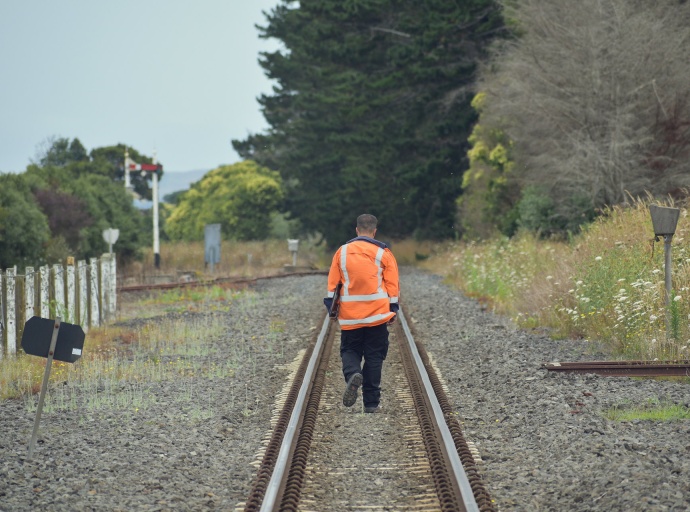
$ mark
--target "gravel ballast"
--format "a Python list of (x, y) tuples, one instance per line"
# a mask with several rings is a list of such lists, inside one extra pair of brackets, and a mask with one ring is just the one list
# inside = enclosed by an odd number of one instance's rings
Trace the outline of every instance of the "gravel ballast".
[[(276, 398), (287, 382), (289, 364), (313, 339), (323, 317), (324, 275), (261, 280), (254, 290), (214, 316), (222, 319), (225, 329), (200, 355), (208, 365), (233, 361), (233, 372), (212, 376), (190, 376), (141, 384), (147, 399), (141, 407), (77, 408), (43, 413), (38, 446), (32, 460), (26, 458), (34, 415), (23, 398), (0, 401), (0, 511), (59, 510), (232, 510), (247, 497), (255, 471), (254, 464), (270, 426)], [(477, 303), (444, 285), (440, 277), (404, 267), (401, 271), (401, 299), (419, 342), (423, 343), (439, 369), (468, 439), (477, 447), (488, 489), (500, 510), (690, 510), (690, 424), (686, 422), (611, 422), (602, 413), (613, 406), (642, 405), (655, 401), (688, 404), (688, 387), (678, 382), (553, 374), (539, 368), (542, 362), (603, 358), (582, 341), (552, 340), (545, 335), (517, 330), (507, 319), (484, 312)], [(198, 321), (207, 317), (203, 311), (167, 314)], [(163, 322), (165, 315), (128, 323)], [(386, 406), (387, 391), (384, 387), (382, 402)]]
[(690, 435), (690, 422), (614, 421), (603, 418), (603, 412), (614, 406), (643, 405), (656, 401), (683, 404), (690, 402), (689, 386), (675, 382), (580, 375), (551, 374), (539, 368), (542, 362), (595, 359), (602, 357), (583, 341), (563, 340), (555, 341), (545, 336), (517, 330), (505, 319), (482, 311), (479, 304), (446, 287), (440, 278), (415, 271), (407, 271), (402, 276), (402, 299), (418, 333), (418, 338), (432, 355), (449, 388), (449, 396), (463, 421), (466, 438), (475, 443), (483, 460), (488, 489), (501, 510), (549, 511), (564, 510), (641, 511), (690, 509)]

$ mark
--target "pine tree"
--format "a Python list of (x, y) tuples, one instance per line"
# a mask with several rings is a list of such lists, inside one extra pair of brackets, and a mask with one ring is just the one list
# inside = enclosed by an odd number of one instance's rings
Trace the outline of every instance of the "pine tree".
[(501, 30), (501, 18), (493, 1), (317, 0), (294, 2), (285, 0), (267, 16), (268, 24), (260, 29), (263, 37), (280, 39), (286, 49), (264, 54), (260, 62), (268, 77), (277, 80), (274, 94), (260, 97), (260, 104), (271, 129), (266, 133), (253, 135), (242, 141), (232, 141), (239, 154), (280, 172), (286, 187), (286, 208), (307, 230), (321, 232), (332, 246), (352, 237), (356, 215), (366, 212), (378, 215), (382, 234), (391, 238), (413, 235), (428, 238), (448, 237), (454, 233), (455, 201), (460, 192), (468, 137), (476, 115), (470, 106), (476, 65), (487, 42)]

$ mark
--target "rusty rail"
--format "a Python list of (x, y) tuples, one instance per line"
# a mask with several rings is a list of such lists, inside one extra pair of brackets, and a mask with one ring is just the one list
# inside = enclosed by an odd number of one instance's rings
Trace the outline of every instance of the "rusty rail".
[(650, 377), (667, 377), (671, 376), (684, 377), (690, 376), (690, 360), (678, 360), (676, 361), (596, 361), (574, 362), (556, 362), (542, 363), (541, 367), (549, 371), (585, 374), (589, 373), (605, 376)]
[(224, 286), (247, 286), (256, 284), (257, 280), (272, 279), (311, 275), (327, 275), (327, 271), (322, 271), (317, 270), (305, 272), (285, 272), (278, 274), (274, 274), (249, 278), (223, 277), (205, 280), (197, 280), (182, 282), (163, 283), (155, 284), (122, 286), (116, 289), (121, 293), (156, 290), (162, 290), (179, 288), (213, 286), (217, 285)]

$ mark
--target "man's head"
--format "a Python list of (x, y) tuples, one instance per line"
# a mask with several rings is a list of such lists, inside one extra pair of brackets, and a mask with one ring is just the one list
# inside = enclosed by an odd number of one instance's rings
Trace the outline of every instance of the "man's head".
[(361, 214), (357, 219), (357, 224), (356, 231), (359, 236), (367, 236), (373, 238), (375, 235), (377, 227), (377, 218), (370, 214)]

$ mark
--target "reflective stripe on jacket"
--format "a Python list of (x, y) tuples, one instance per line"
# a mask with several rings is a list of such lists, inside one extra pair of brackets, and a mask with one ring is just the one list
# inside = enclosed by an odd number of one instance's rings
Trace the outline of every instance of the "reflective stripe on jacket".
[(346, 330), (379, 325), (388, 321), (396, 314), (391, 311), (391, 304), (398, 304), (399, 282), (397, 263), (392, 253), (385, 244), (367, 237), (357, 237), (341, 247), (334, 255), (328, 277), (328, 297), (332, 299), (337, 284), (343, 282), (338, 318), (341, 329)]

